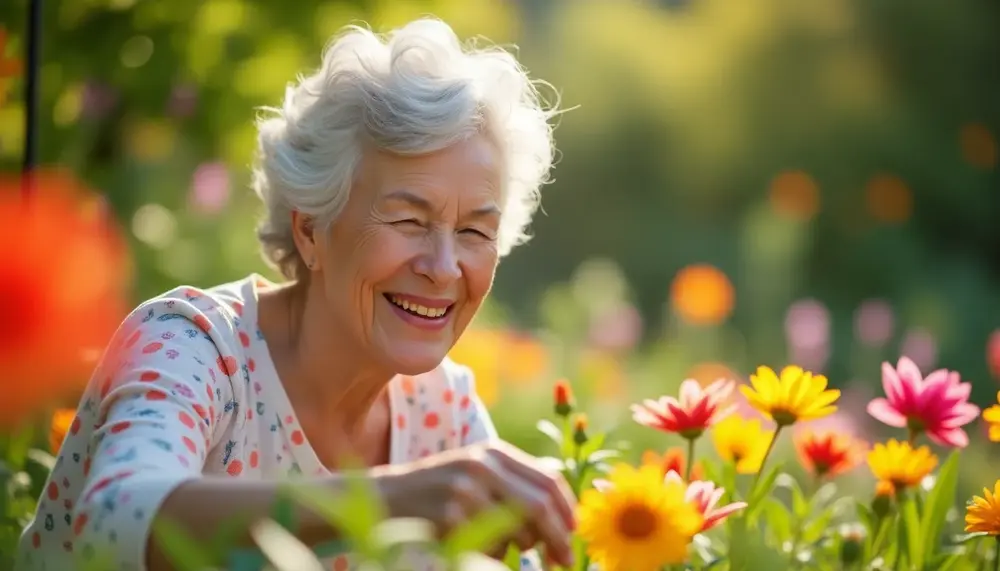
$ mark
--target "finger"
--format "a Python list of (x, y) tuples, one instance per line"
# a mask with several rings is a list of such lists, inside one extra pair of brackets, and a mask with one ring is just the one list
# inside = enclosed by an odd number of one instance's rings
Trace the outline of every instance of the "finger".
[(487, 455), (483, 462), (486, 468), (484, 476), (494, 492), (516, 506), (526, 509), (527, 524), (524, 528), (529, 530), (533, 528), (538, 531), (530, 540), (533, 546), (539, 538), (553, 553), (559, 561), (566, 565), (572, 565), (572, 556), (569, 529), (553, 507), (553, 502), (548, 493), (528, 479), (521, 476), (516, 472), (505, 469), (499, 460), (494, 459), (493, 455)]
[(551, 498), (552, 506), (558, 513), (569, 530), (575, 528), (575, 511), (576, 499), (569, 486), (561, 474), (544, 471), (539, 467), (536, 459), (513, 446), (507, 445), (501, 445), (492, 450), (502, 464), (505, 469), (511, 471), (528, 480), (545, 491)]

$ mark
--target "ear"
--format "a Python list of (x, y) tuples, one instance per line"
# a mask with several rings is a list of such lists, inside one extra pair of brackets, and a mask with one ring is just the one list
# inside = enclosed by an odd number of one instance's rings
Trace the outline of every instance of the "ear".
[(305, 266), (311, 271), (319, 268), (319, 258), (317, 250), (314, 219), (294, 209), (291, 213), (293, 239)]

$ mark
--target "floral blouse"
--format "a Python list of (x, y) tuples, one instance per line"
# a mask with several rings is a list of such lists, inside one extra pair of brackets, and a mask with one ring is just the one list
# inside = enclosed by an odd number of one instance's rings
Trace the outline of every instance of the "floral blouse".
[[(328, 474), (303, 433), (274, 367), (264, 338), (257, 326), (257, 290), (270, 284), (253, 274), (245, 279), (206, 290), (182, 286), (143, 303), (124, 321), (91, 380), (56, 459), (33, 519), (21, 535), (17, 571), (64, 571), (76, 568), (76, 559), (111, 558), (114, 570), (145, 570), (146, 544), (151, 522), (165, 497), (182, 482), (205, 476), (275, 480), (291, 476)], [(416, 377), (398, 376), (388, 385), (392, 415), (390, 463), (401, 463), (497, 436), (494, 427), (475, 391), (471, 370), (446, 360), (436, 370)], [(353, 568), (348, 554), (324, 561), (328, 568), (342, 571)]]

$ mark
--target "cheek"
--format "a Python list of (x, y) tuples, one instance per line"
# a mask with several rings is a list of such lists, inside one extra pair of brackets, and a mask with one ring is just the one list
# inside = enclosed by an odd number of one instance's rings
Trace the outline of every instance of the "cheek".
[(491, 246), (471, 249), (464, 254), (462, 263), (469, 301), (476, 307), (480, 305), (491, 289), (498, 261), (498, 256), (495, 248)]
[(411, 256), (412, 248), (404, 237), (380, 227), (371, 227), (363, 229), (350, 239), (344, 241), (344, 246), (331, 257), (331, 267), (335, 270), (329, 272), (336, 283), (334, 287), (347, 297), (348, 304), (352, 307), (370, 308), (371, 304), (371, 294), (377, 285), (395, 275)]

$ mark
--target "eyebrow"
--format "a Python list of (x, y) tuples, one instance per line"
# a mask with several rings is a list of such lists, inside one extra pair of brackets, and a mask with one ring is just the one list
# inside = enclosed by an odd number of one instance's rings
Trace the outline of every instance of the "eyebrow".
[[(433, 210), (432, 204), (426, 199), (410, 191), (401, 189), (393, 191), (384, 196), (384, 200), (391, 201), (398, 201), (407, 203), (414, 207), (425, 211), (429, 211)], [(490, 216), (500, 216), (501, 210), (495, 205), (491, 204), (474, 209), (468, 216), (478, 218)]]

